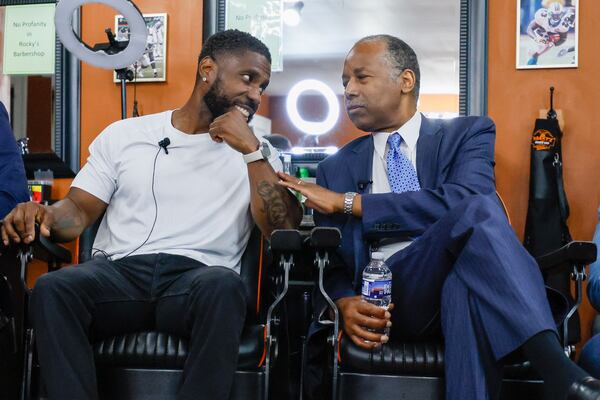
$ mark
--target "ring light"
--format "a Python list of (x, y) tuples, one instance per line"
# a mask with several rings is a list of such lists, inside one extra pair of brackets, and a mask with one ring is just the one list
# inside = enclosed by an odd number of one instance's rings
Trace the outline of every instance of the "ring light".
[[(332, 89), (324, 83), (320, 81), (312, 79), (308, 79), (299, 82), (292, 87), (287, 97), (286, 106), (287, 112), (291, 120), (296, 127), (303, 132), (310, 135), (320, 135), (326, 133), (334, 127), (339, 117), (340, 108), (338, 100)], [(328, 110), (327, 117), (322, 121), (317, 122), (304, 120), (300, 115), (297, 108), (297, 103), (301, 94), (309, 90), (316, 91), (324, 97), (328, 104)]]
[[(138, 8), (130, 0), (60, 0), (56, 6), (55, 19), (56, 31), (61, 42), (74, 56), (85, 62), (101, 68), (110, 69), (119, 69), (124, 68), (134, 63), (144, 54), (148, 33), (146, 25), (142, 15)], [(79, 38), (72, 29), (73, 12), (83, 5), (89, 3), (99, 3), (112, 7), (121, 13), (127, 20), (130, 33), (128, 46), (122, 51), (115, 54), (108, 54), (103, 51), (94, 51)]]

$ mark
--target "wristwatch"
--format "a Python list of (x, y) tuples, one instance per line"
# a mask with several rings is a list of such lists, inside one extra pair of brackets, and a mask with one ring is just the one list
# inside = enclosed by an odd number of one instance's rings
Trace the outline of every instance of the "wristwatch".
[(354, 199), (357, 194), (356, 192), (346, 192), (344, 195), (344, 213), (350, 215), (352, 215), (352, 211)]
[(259, 146), (258, 150), (247, 154), (243, 154), (243, 158), (246, 164), (256, 161), (261, 160), (268, 160), (271, 154), (269, 146), (266, 142), (261, 142)]

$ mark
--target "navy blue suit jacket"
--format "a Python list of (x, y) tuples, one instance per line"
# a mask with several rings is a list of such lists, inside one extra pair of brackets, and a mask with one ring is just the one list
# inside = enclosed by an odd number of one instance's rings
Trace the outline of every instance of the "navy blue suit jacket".
[(462, 199), (475, 194), (491, 194), (495, 193), (494, 160), (495, 125), (488, 117), (462, 117), (450, 120), (436, 120), (423, 117), (417, 145), (417, 171), (421, 190), (399, 194), (393, 193), (369, 194), (365, 183), (371, 181), (374, 146), (372, 135), (363, 136), (352, 141), (335, 154), (320, 163), (317, 172), (317, 184), (336, 192), (362, 192), (362, 219), (342, 214), (324, 215), (315, 213), (315, 225), (337, 227), (342, 232), (342, 243), (338, 253), (339, 257), (327, 274), (325, 284), (328, 294), (334, 299), (356, 295), (359, 291), (361, 273), (369, 259), (368, 240), (386, 237), (417, 237)]
[(0, 101), (0, 219), (2, 218), (20, 202), (25, 202), (29, 200), (29, 195), (24, 167), (22, 157), (19, 151), (9, 123), (8, 114), (3, 104)]

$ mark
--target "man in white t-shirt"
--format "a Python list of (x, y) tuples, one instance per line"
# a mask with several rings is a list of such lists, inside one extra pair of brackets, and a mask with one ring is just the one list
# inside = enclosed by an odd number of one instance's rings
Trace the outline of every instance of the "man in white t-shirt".
[(67, 268), (39, 277), (31, 297), (32, 319), (36, 331), (40, 364), (49, 399), (98, 399), (93, 356), (88, 336), (100, 337), (138, 330), (153, 329), (189, 337), (190, 345), (178, 399), (228, 399), (237, 362), (239, 343), (245, 317), (246, 303), (243, 284), (239, 275), (240, 260), (254, 224), (268, 237), (273, 229), (296, 227), (301, 219), (301, 209), (293, 195), (277, 183), (281, 164), (274, 149), (254, 136), (247, 124), (259, 107), (261, 93), (269, 83), (271, 57), (266, 45), (247, 33), (230, 30), (215, 34), (206, 41), (199, 58), (196, 81), (191, 97), (181, 109), (116, 122), (105, 129), (91, 144), (89, 160), (76, 177), (66, 198), (51, 206), (23, 202), (9, 213), (1, 229), (3, 243), (30, 243), (34, 238), (34, 223), (40, 223), (40, 233), (57, 241), (72, 241), (104, 213), (95, 241), (92, 260), (74, 268)]

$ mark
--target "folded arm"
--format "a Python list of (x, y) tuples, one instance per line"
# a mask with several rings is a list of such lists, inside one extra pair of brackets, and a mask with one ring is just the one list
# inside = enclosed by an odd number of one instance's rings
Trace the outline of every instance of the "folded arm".
[(268, 161), (264, 160), (260, 160), (248, 164), (249, 175), (251, 194), (251, 210), (253, 218), (263, 234), (268, 238), (274, 229), (293, 229), (298, 227), (302, 218), (302, 210), (298, 201), (292, 193), (278, 184), (279, 178)]
[[(251, 212), (254, 220), (265, 237), (269, 237), (274, 229), (296, 228), (300, 223), (302, 216), (302, 212), (299, 202), (289, 191), (277, 184), (279, 179), (271, 164), (274, 160), (279, 163), (276, 155), (270, 159), (255, 161), (247, 164), (251, 197)], [(259, 149), (260, 142), (250, 129), (247, 122), (247, 116), (243, 115), (238, 109), (234, 109), (214, 119), (209, 128), (209, 133), (214, 141), (227, 143), (231, 148), (243, 154), (249, 154)]]

